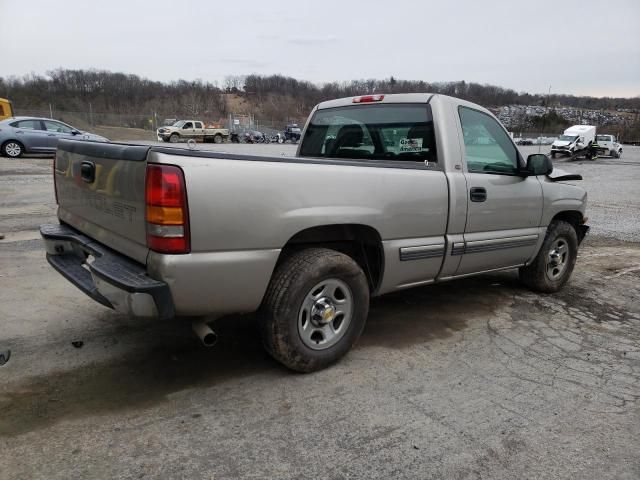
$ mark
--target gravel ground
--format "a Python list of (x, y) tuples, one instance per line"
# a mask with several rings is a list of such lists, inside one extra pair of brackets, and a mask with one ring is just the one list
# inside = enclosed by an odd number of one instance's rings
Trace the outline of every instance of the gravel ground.
[[(627, 147), (622, 159), (600, 159), (594, 162), (554, 162), (558, 168), (584, 175), (592, 234), (583, 245), (571, 283), (557, 295), (538, 295), (521, 288), (513, 271), (401, 292), (375, 299), (364, 335), (356, 348), (339, 365), (311, 375), (292, 374), (262, 352), (251, 315), (219, 320), (220, 343), (213, 349), (201, 348), (185, 322), (136, 321), (117, 314), (92, 302), (47, 266), (36, 228), (55, 219), (50, 159), (0, 160), (0, 233), (7, 235), (0, 243), (0, 351), (12, 349), (10, 361), (0, 368), (0, 478), (453, 478), (531, 478), (636, 479), (640, 477), (640, 280), (640, 200), (636, 190), (640, 174), (640, 148)], [(296, 147), (277, 145), (198, 145), (202, 148), (261, 154), (292, 154)], [(536, 147), (523, 147), (524, 154), (538, 151)]]

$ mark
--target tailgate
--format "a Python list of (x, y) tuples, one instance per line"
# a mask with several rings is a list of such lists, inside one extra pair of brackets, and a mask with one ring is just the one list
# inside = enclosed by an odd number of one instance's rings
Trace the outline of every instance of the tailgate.
[(54, 173), (58, 202), (58, 216), (60, 220), (74, 227), (84, 234), (113, 249), (141, 263), (145, 263), (148, 250), (146, 243), (145, 196), (146, 157), (150, 147), (109, 143), (69, 140), (60, 140), (58, 144), (54, 169)]

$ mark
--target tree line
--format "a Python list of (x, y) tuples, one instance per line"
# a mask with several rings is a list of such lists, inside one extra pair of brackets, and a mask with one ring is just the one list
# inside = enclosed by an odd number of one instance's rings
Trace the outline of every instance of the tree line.
[(227, 115), (227, 105), (224, 93), (218, 86), (210, 82), (181, 80), (167, 83), (154, 81), (131, 74), (117, 73), (101, 70), (81, 70), (59, 69), (47, 72), (46, 76), (33, 74), (22, 77), (0, 78), (0, 97), (8, 98), (12, 101), (17, 112), (21, 110), (48, 110), (50, 104), (57, 110), (75, 112), (85, 112), (92, 111), (98, 113), (139, 116), (148, 116), (154, 114), (218, 118)]
[(275, 121), (303, 120), (314, 105), (328, 99), (374, 93), (428, 92), (445, 94), (468, 100), (490, 108), (505, 105), (526, 105), (565, 106), (587, 109), (624, 109), (640, 112), (640, 98), (587, 97), (561, 94), (547, 95), (525, 93), (502, 87), (462, 81), (450, 82), (435, 82), (400, 80), (392, 76), (387, 79), (354, 80), (347, 82), (333, 82), (320, 85), (281, 75), (268, 75), (228, 76), (221, 85), (203, 80), (164, 82), (150, 80), (137, 75), (98, 70), (57, 69), (42, 75), (33, 74), (21, 77), (0, 77), (0, 97), (11, 98), (18, 113), (23, 109), (48, 109), (51, 103), (57, 110), (86, 112), (91, 108), (94, 112), (137, 116), (157, 113), (160, 118), (194, 116), (212, 120), (223, 119), (230, 112), (229, 95), (234, 94), (243, 98), (251, 111), (234, 113), (252, 113), (258, 117)]

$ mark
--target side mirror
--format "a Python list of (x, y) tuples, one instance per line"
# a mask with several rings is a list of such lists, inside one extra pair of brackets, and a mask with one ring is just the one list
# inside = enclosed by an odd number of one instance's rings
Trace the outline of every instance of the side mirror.
[(78, 130), (72, 130), (71, 134), (74, 135), (79, 135), (81, 132)]
[(553, 170), (553, 164), (551, 160), (547, 155), (543, 154), (532, 154), (527, 157), (526, 172), (530, 175), (549, 175)]

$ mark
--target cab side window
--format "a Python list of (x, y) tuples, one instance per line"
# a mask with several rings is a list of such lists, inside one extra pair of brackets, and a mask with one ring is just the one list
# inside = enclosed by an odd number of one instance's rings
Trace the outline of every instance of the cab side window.
[(193, 127), (193, 126), (192, 122), (188, 122), (181, 128), (186, 129), (192, 129)]
[(204, 128), (203, 127), (201, 122), (195, 122), (195, 128), (200, 129)]
[(466, 107), (459, 107), (459, 113), (464, 139), (468, 172), (494, 174), (516, 174), (519, 164), (517, 149), (500, 124), (492, 117), (482, 112)]

